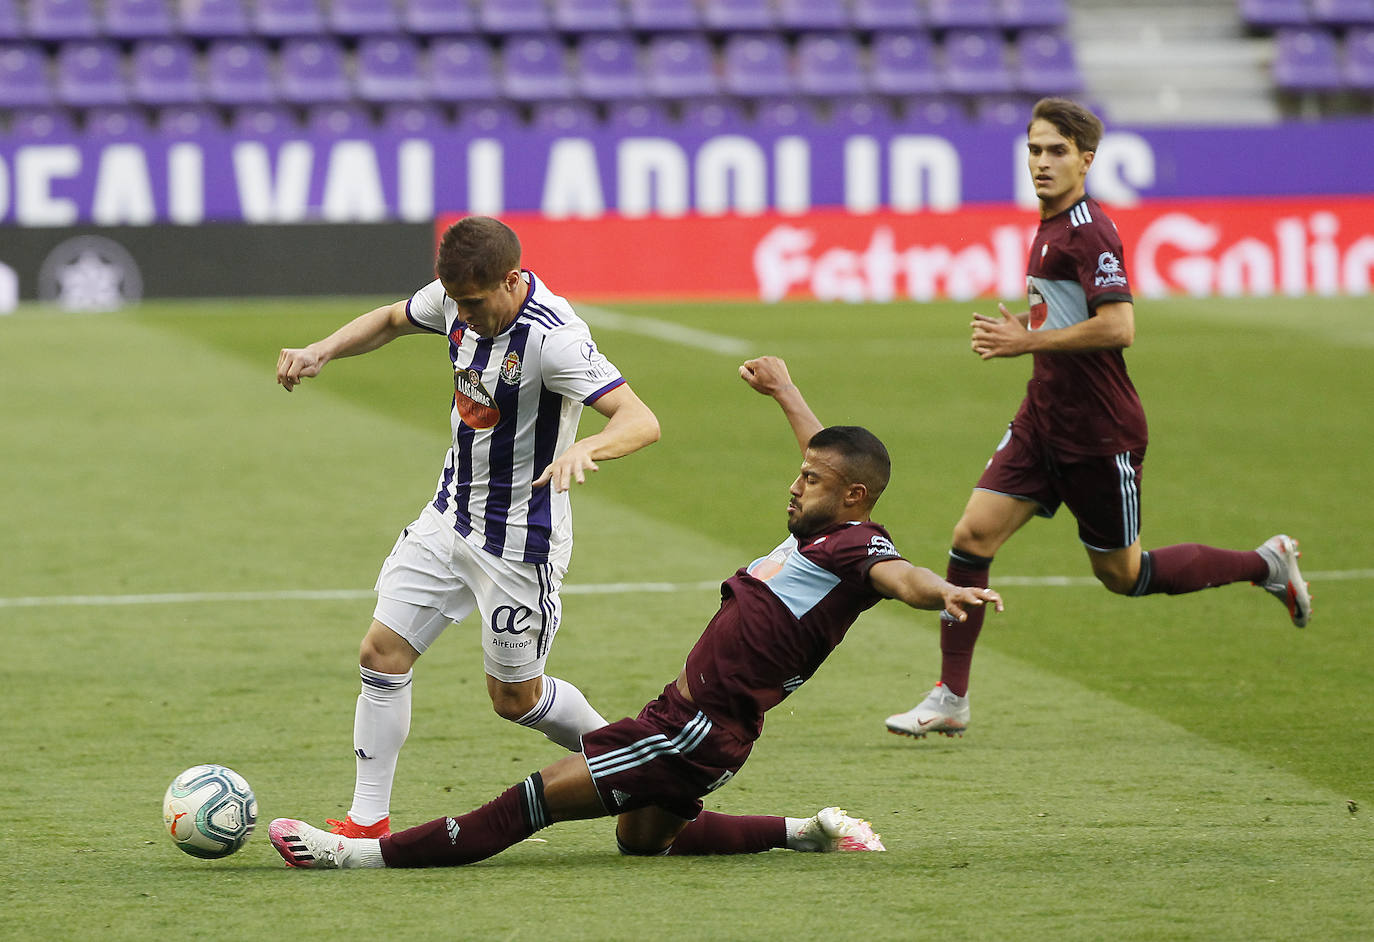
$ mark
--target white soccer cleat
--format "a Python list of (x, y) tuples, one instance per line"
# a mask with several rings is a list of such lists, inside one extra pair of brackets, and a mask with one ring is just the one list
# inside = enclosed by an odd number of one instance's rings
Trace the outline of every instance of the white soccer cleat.
[(1269, 577), (1267, 581), (1257, 584), (1283, 602), (1288, 611), (1293, 624), (1297, 627), (1306, 627), (1311, 616), (1312, 604), (1308, 583), (1303, 579), (1298, 563), (1301, 554), (1298, 550), (1298, 541), (1284, 534), (1278, 534), (1265, 541), (1256, 550), (1269, 565)]
[(921, 738), (932, 732), (948, 736), (962, 736), (970, 720), (970, 705), (968, 697), (955, 695), (938, 682), (930, 693), (920, 704), (908, 711), (890, 716), (884, 721), (887, 728), (891, 733)]
[(269, 826), (269, 837), (273, 845), (289, 866), (299, 868), (326, 869), (340, 869), (364, 866), (354, 848), (361, 840), (329, 833), (297, 819), (274, 819)]
[(836, 807), (826, 807), (801, 825), (789, 846), (798, 850), (822, 852), (886, 851), (885, 846), (867, 821), (849, 816), (843, 809)]

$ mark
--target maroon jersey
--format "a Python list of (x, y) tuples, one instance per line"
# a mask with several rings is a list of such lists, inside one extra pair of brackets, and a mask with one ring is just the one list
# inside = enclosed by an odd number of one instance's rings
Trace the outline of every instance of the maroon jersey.
[[(1111, 455), (1145, 447), (1148, 437), (1144, 408), (1128, 375), (1122, 350), (1106, 350), (1069, 353), (1035, 353), (1032, 375), (1016, 421), (1027, 425), (1056, 450), (1080, 455)], [(1096, 201), (1086, 197), (1066, 211), (1042, 221), (1031, 246), (1027, 279), (1031, 330), (1063, 329), (1093, 317), (1099, 304), (1132, 300), (1118, 231)]]
[(871, 522), (843, 522), (801, 541), (791, 536), (770, 554), (751, 563), (722, 584), (722, 606), (687, 657), (685, 672), (691, 696), (702, 713), (749, 742), (759, 738), (764, 714), (807, 680), (839, 643), (858, 616), (883, 598), (868, 582), (869, 569), (877, 562), (901, 558), (884, 528)]

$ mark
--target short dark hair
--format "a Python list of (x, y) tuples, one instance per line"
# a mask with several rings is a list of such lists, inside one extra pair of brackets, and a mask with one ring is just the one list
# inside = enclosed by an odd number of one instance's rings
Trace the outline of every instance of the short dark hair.
[(1095, 152), (1099, 146), (1104, 130), (1102, 121), (1084, 106), (1072, 100), (1061, 98), (1043, 98), (1035, 103), (1027, 132), (1036, 120), (1048, 121), (1067, 139), (1073, 142), (1080, 152)]
[(834, 450), (841, 458), (851, 483), (861, 483), (865, 485), (871, 500), (875, 503), (889, 482), (891, 466), (889, 453), (880, 439), (867, 429), (857, 426), (830, 426), (819, 431), (808, 441), (808, 448)]
[(435, 267), (436, 274), (445, 284), (463, 287), (474, 286), (483, 289), (492, 287), (501, 281), (509, 271), (521, 268), (521, 245), (514, 231), (499, 220), (483, 216), (473, 216), (461, 219), (450, 226), (441, 237)]

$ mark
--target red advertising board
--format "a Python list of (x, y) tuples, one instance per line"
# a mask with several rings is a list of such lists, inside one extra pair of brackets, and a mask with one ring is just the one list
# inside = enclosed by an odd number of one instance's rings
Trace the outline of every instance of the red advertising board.
[[(806, 298), (859, 301), (965, 299), (983, 296), (1013, 298), (1023, 294), (1026, 256), (1038, 220), (1032, 210), (1000, 206), (966, 206), (952, 212), (850, 214), (841, 210), (816, 210), (805, 214), (627, 219), (620, 217), (556, 220), (532, 213), (503, 216), (520, 234), (527, 263), (564, 294), (586, 299), (761, 299)], [(1127, 271), (1136, 295), (1248, 296), (1369, 293), (1374, 279), (1374, 196), (1158, 201), (1143, 206), (1109, 208), (1124, 239)], [(439, 233), (457, 217), (439, 219)]]

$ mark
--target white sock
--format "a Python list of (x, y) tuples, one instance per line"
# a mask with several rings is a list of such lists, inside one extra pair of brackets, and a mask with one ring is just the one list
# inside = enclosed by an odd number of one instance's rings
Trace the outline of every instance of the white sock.
[(356, 762), (356, 785), (349, 816), (356, 824), (371, 825), (389, 815), (389, 804), (399, 753), (408, 735), (411, 719), (412, 671), (401, 674), (387, 674), (360, 667), (362, 691), (358, 698), (355, 714), (354, 739)]
[(812, 850), (816, 849), (814, 840), (809, 840), (801, 837), (799, 833), (804, 826), (812, 822), (810, 818), (805, 819), (786, 817), (784, 819), (786, 830), (786, 845), (789, 850)]
[(572, 752), (581, 752), (581, 734), (607, 725), (607, 721), (592, 707), (579, 689), (569, 682), (544, 675), (541, 699), (531, 711), (515, 722), (543, 732), (547, 738)]
[(351, 858), (350, 867), (373, 868), (384, 868), (386, 864), (380, 852), (379, 839), (354, 839), (351, 849)]

